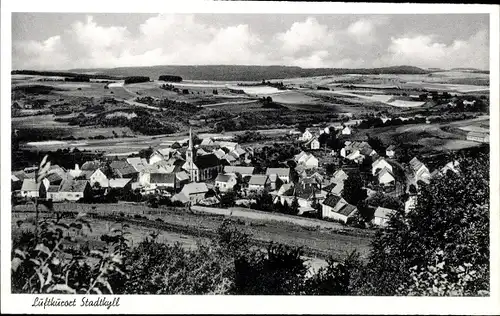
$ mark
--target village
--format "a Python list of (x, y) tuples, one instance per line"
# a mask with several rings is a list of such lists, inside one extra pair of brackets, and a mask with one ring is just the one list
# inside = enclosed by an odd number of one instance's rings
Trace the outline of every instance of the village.
[[(256, 158), (257, 150), (252, 147), (225, 139), (204, 138), (199, 140), (189, 129), (189, 137), (183, 142), (174, 142), (168, 147), (150, 148), (145, 157), (129, 157), (124, 159), (92, 160), (68, 169), (52, 164), (43, 180), (37, 182), (37, 166), (12, 172), (11, 180), (14, 200), (21, 203), (35, 199), (52, 203), (63, 202), (88, 203), (111, 203), (121, 201), (145, 203), (151, 207), (158, 207), (159, 200), (168, 205), (185, 206), (202, 205), (212, 207), (243, 207), (257, 210), (322, 219), (360, 227), (374, 227), (385, 226), (391, 214), (398, 211), (410, 212), (415, 204), (419, 187), (428, 183), (437, 175), (457, 171), (458, 163), (455, 159), (432, 171), (418, 157), (414, 157), (407, 163), (400, 163), (396, 143), (383, 147), (379, 143), (376, 150), (362, 137), (358, 137), (357, 126), (359, 122), (333, 124), (323, 127), (309, 127), (303, 131), (289, 130), (289, 142), (280, 145), (290, 146), (295, 154), (264, 169)], [(265, 153), (260, 152), (260, 157), (266, 160)]]

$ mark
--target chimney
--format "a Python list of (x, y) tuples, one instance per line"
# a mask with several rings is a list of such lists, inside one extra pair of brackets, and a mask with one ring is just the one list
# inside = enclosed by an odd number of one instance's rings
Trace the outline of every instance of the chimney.
[(75, 171), (79, 171), (80, 170), (79, 165), (80, 164), (75, 164)]

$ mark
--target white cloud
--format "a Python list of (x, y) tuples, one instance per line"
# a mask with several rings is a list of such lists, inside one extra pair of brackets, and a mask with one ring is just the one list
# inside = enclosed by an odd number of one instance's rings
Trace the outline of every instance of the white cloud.
[(42, 42), (36, 41), (21, 41), (13, 43), (13, 49), (12, 58), (13, 64), (22, 64), (26, 66), (24, 68), (54, 68), (54, 62), (62, 63), (66, 63), (69, 59), (64, 50), (65, 50), (60, 35), (49, 37), (49, 38)]
[(398, 35), (391, 38), (384, 36), (381, 27), (388, 23), (387, 17), (377, 16), (360, 19), (343, 28), (334, 29), (312, 17), (292, 23), (287, 30), (274, 34), (270, 28), (259, 34), (249, 25), (243, 23), (221, 26), (201, 23), (194, 15), (179, 15), (161, 14), (145, 20), (135, 32), (122, 26), (105, 26), (98, 23), (89, 15), (85, 20), (72, 23), (66, 31), (41, 41), (19, 41), (13, 43), (13, 67), (17, 69), (58, 69), (102, 67), (196, 64), (236, 64), (259, 65), (281, 64), (305, 67), (370, 67), (408, 64), (423, 67), (473, 67), (486, 68), (488, 64), (488, 32), (482, 31), (468, 38), (445, 43), (436, 36), (423, 34), (410, 36)]
[(282, 44), (283, 51), (290, 53), (305, 48), (311, 48), (316, 49), (330, 46), (333, 42), (334, 36), (334, 32), (324, 25), (318, 23), (318, 21), (314, 18), (308, 18), (303, 22), (297, 22), (293, 23), (290, 29), (283, 33), (278, 33), (276, 37)]
[(381, 57), (380, 64), (400, 65), (404, 64), (422, 67), (439, 67), (444, 68), (465, 67), (488, 68), (489, 62), (489, 54), (488, 35), (486, 31), (482, 30), (477, 33), (466, 40), (455, 40), (448, 45), (437, 40), (437, 36), (433, 35), (418, 35), (411, 37), (405, 37), (391, 38), (391, 42), (385, 55)]

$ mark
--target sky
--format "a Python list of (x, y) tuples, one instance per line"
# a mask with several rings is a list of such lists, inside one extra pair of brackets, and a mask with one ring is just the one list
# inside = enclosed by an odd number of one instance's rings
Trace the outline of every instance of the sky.
[(381, 15), (327, 14), (322, 15), (272, 14), (185, 14), (23, 13), (12, 13), (12, 69), (63, 70), (75, 68), (107, 68), (133, 66), (174, 65), (282, 65), (309, 68), (364, 68), (406, 65), (428, 68), (433, 67), (446, 69), (460, 67), (489, 69), (489, 16), (485, 14), (403, 14)]

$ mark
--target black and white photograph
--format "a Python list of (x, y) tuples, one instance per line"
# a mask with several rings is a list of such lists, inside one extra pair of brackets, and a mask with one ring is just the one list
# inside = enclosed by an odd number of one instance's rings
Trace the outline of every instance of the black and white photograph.
[[(166, 297), (229, 299), (235, 296), (257, 301), (266, 297), (322, 297), (322, 312), (335, 313), (332, 299), (356, 299), (355, 310), (363, 308), (361, 299), (411, 298), (417, 313), (419, 298), (441, 297), (473, 300), (483, 314), (500, 312), (498, 298), (498, 157), (498, 28), (498, 7), (479, 5), (465, 9), (427, 5), (425, 13), (410, 4), (405, 12), (369, 12), (359, 4), (350, 12), (321, 10), (289, 12), (285, 1), (267, 13), (265, 5), (253, 2), (252, 11), (238, 10), (237, 3), (219, 4), (213, 12), (186, 6), (180, 11), (148, 7), (146, 12), (115, 12), (88, 10), (47, 11), (11, 10), (2, 35), (2, 302), (16, 302), (18, 309), (32, 313), (129, 313), (143, 304), (144, 312), (154, 306), (144, 302)], [(161, 302), (156, 312), (171, 312)], [(298, 311), (308, 313), (305, 304)]]

